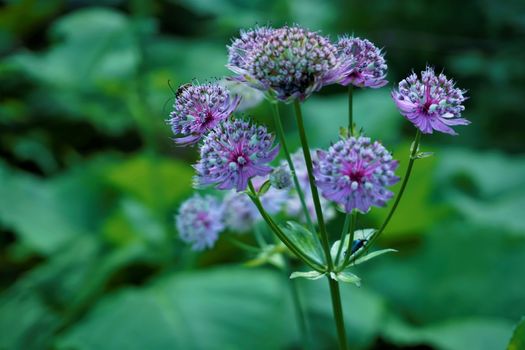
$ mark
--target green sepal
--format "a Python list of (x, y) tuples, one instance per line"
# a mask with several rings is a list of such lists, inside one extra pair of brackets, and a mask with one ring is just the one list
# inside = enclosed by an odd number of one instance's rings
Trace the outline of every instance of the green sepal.
[(263, 195), (270, 189), (271, 185), (270, 181), (268, 180), (263, 183), (258, 191), (258, 195), (259, 197)]

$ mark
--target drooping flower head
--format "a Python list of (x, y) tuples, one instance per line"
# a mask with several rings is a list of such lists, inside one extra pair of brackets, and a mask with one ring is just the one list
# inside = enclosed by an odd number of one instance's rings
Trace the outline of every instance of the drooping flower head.
[(312, 93), (319, 90), (325, 85), (337, 82), (349, 67), (341, 64), (337, 56), (337, 49), (326, 37), (298, 26), (286, 26), (278, 29), (273, 29), (265, 27), (240, 34), (241, 38), (234, 41), (230, 49), (229, 68), (238, 75), (237, 79), (246, 82), (280, 100), (286, 102), (290, 102), (296, 99), (304, 100)]
[(358, 87), (380, 88), (387, 84), (386, 76), (387, 66), (383, 52), (367, 39), (362, 39), (355, 37), (341, 37), (337, 43), (338, 48), (341, 60), (351, 63), (351, 70), (339, 83), (344, 86), (351, 85)]
[(271, 186), (276, 189), (281, 190), (286, 189), (290, 187), (292, 181), (290, 172), (288, 168), (289, 167), (285, 167), (281, 166), (275, 169), (274, 169), (269, 178)]
[(274, 136), (267, 132), (265, 127), (255, 125), (243, 120), (228, 120), (220, 124), (205, 137), (200, 150), (200, 159), (195, 166), (196, 171), (195, 182), (197, 186), (215, 185), (217, 189), (225, 190), (235, 188), (238, 192), (247, 189), (248, 180), (255, 176), (266, 176), (273, 170), (267, 164), (275, 158), (279, 151), (278, 147), (273, 145)]
[[(232, 190), (225, 196), (223, 204), (224, 210), (224, 218), (226, 226), (233, 231), (239, 233), (244, 233), (253, 230), (255, 223), (263, 219), (260, 213), (247, 194), (236, 192)], [(284, 204), (288, 198), (288, 192), (278, 190), (274, 188), (270, 188), (267, 192), (261, 195), (260, 200), (267, 213), (274, 214), (280, 212)], [(252, 179), (256, 191), (258, 191), (263, 183), (267, 180), (267, 177), (256, 177)]]
[[(308, 212), (313, 221), (317, 223), (317, 218), (311, 190), (309, 182), (308, 173), (303, 153), (301, 149), (299, 149), (291, 155), (292, 160), (301, 190), (303, 192)], [(285, 208), (286, 213), (290, 216), (298, 219), (302, 222), (306, 222), (306, 220), (301, 202), (298, 194), (294, 186), (292, 186), (290, 196), (286, 203)], [(328, 201), (321, 197), (320, 202), (325, 222), (327, 222), (335, 217), (335, 211)], [(284, 159), (281, 164), (281, 166), (289, 171), (289, 165)], [(317, 160), (317, 156), (315, 152), (311, 152), (311, 157), (314, 162)]]
[(240, 100), (239, 96), (231, 96), (229, 91), (224, 87), (214, 83), (206, 83), (201, 85), (187, 84), (180, 87), (177, 91), (173, 111), (170, 116), (169, 122), (175, 135), (181, 134), (186, 136), (174, 139), (177, 144), (182, 145), (189, 145), (197, 143), (205, 134), (215, 127), (221, 121), (229, 117), (238, 105)]
[(392, 91), (392, 96), (401, 114), (414, 124), (423, 133), (428, 134), (432, 134), (434, 130), (453, 135), (458, 135), (450, 126), (471, 124), (468, 120), (461, 118), (461, 114), (464, 109), (463, 103), (467, 97), (464, 96), (465, 91), (455, 87), (454, 81), (449, 79), (442, 73), (436, 76), (433, 68), (427, 66), (426, 70), (421, 72), (421, 79), (414, 73), (399, 83), (398, 90)]
[(326, 151), (318, 151), (318, 161), (314, 162), (314, 173), (317, 185), (324, 197), (343, 206), (345, 211), (350, 213), (354, 208), (367, 213), (372, 206), (383, 206), (394, 194), (385, 188), (395, 184), (399, 179), (394, 173), (398, 165), (397, 161), (392, 159), (391, 154), (377, 141), (372, 143), (370, 138), (360, 136), (343, 139), (334, 144)]
[(182, 240), (192, 245), (192, 250), (202, 250), (213, 247), (220, 233), (224, 229), (223, 218), (223, 212), (222, 207), (218, 200), (212, 196), (203, 196), (196, 194), (181, 204), (175, 219), (178, 232)]

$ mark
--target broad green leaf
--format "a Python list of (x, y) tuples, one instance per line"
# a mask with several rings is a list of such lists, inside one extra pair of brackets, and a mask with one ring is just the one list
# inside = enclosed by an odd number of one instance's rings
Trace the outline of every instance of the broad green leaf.
[(353, 264), (353, 265), (357, 265), (361, 264), (378, 256), (382, 255), (386, 253), (393, 252), (398, 252), (396, 251), (398, 250), (389, 248), (390, 249), (384, 249), (372, 252), (357, 259), (355, 261)]
[(483, 350), (504, 349), (510, 335), (512, 327), (509, 321), (500, 319), (482, 318), (477, 318), (455, 319), (452, 320), (420, 327), (411, 326), (400, 320), (390, 316), (383, 331), (383, 336), (391, 342), (399, 346), (407, 346), (424, 344), (429, 345), (438, 350), (459, 350), (470, 349)]
[(294, 272), (290, 275), (290, 279), (301, 278), (303, 278), (311, 280), (316, 280), (321, 278), (326, 275), (325, 274), (317, 271), (311, 270), (313, 271), (301, 272)]
[(286, 225), (282, 225), (281, 228), (286, 236), (300, 249), (308, 256), (319, 264), (323, 266), (325, 260), (323, 253), (321, 245), (320, 247), (319, 239), (315, 236), (316, 234), (311, 232), (302, 225), (292, 221), (288, 221)]
[(171, 276), (143, 289), (131, 288), (115, 293), (101, 301), (84, 319), (67, 331), (57, 343), (57, 349), (101, 350), (108, 349), (211, 349), (278, 349), (283, 347), (283, 329), (286, 324), (283, 318), (278, 316), (282, 313), (284, 289), (282, 277), (269, 271), (233, 268), (223, 268), (208, 271), (181, 273)]
[(507, 350), (520, 350), (525, 349), (525, 317), (521, 319), (521, 320), (516, 326), (513, 333), (512, 337), (508, 345)]

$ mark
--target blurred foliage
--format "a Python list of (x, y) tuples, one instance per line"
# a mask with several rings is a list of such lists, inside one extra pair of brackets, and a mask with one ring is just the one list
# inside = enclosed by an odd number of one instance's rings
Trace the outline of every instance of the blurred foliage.
[[(525, 165), (523, 97), (525, 93), (525, 2), (517, 0), (421, 1), (223, 0), (217, 1), (195, 0), (6, 0), (0, 9), (0, 258), (0, 349), (298, 349), (300, 344), (285, 276), (276, 269), (240, 267), (247, 256), (222, 237), (215, 250), (196, 255), (177, 239), (172, 216), (181, 201), (190, 196), (195, 150), (174, 147), (166, 122), (173, 100), (173, 89), (194, 78), (202, 81), (226, 75), (226, 46), (239, 29), (267, 23), (278, 25), (295, 22), (332, 35), (351, 33), (368, 38), (386, 49), (391, 83), (430, 64), (454, 77), (469, 94), (465, 115), (473, 125), (459, 129), (460, 137), (437, 135), (423, 138), (423, 150), (436, 152), (434, 157), (418, 160), (408, 190), (381, 243), (401, 251), (359, 268), (364, 287), (342, 286), (348, 339), (355, 349), (432, 348), (445, 350), (523, 348), (523, 323), (512, 331), (525, 312), (523, 277), (525, 273)], [(400, 174), (406, 165), (413, 129), (397, 112), (386, 89), (355, 91), (355, 121), (372, 137), (382, 140), (400, 161)], [(330, 86), (304, 104), (304, 113), (312, 146), (325, 147), (337, 139), (339, 127), (346, 122), (347, 105), (344, 88)], [(334, 349), (335, 336), (327, 287), (323, 282), (299, 281), (306, 308), (314, 349)], [(291, 146), (299, 147), (289, 106), (281, 109)], [(387, 209), (375, 209), (358, 223), (362, 227), (376, 227), (384, 217)], [(261, 122), (271, 123), (269, 106), (265, 103), (246, 112)], [(335, 239), (343, 218), (329, 224)]]

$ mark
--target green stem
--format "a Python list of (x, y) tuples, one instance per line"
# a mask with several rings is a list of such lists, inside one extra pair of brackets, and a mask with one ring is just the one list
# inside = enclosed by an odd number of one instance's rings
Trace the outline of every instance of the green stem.
[(353, 243), (357, 220), (358, 211), (357, 210), (353, 210), (351, 214), (352, 220), (351, 219), (350, 236), (348, 242), (347, 252), (344, 259), (343, 263), (341, 266), (341, 270), (343, 270), (348, 264), (352, 254), (351, 250), (352, 250)]
[(421, 138), (421, 133), (418, 128), (412, 147), (409, 162), (406, 171), (399, 191), (392, 207), (385, 220), (379, 229), (379, 230), (374, 233), (369, 242), (366, 249), (361, 250), (361, 254), (356, 254), (356, 257), (352, 260), (354, 260), (365, 254), (368, 250), (368, 247), (372, 246), (373, 242), (377, 239), (387, 226), (396, 210), (405, 190), (407, 184), (411, 174), (414, 163), (418, 150)]
[(339, 346), (340, 350), (347, 350), (347, 342), (345, 329), (344, 325), (344, 321), (339, 286), (338, 282), (328, 276), (329, 285), (330, 289), (332, 304), (333, 311), (336, 324), (339, 341)]
[(273, 112), (275, 128), (277, 133), (288, 164), (292, 175), (293, 180), (306, 220), (307, 224), (312, 232), (316, 231), (307, 207), (303, 192), (300, 186), (292, 159), (288, 148), (284, 131), (280, 116), (278, 104), (276, 103), (271, 103)]
[(337, 266), (339, 262), (340, 255), (342, 251), (344, 243), (345, 243), (345, 238), (349, 231), (349, 229), (351, 218), (351, 213), (346, 213), (343, 228), (341, 233), (340, 242), (336, 256), (334, 263)]
[(308, 174), (309, 182), (320, 232), (322, 245), (327, 263), (328, 272), (327, 276), (329, 283), (331, 295), (333, 312), (336, 324), (339, 341), (339, 346), (341, 350), (347, 350), (347, 345), (343, 315), (338, 282), (332, 279), (330, 275), (334, 268), (330, 252), (328, 235), (324, 221), (322, 210), (313, 172), (313, 168), (311, 156), (304, 125), (300, 104), (298, 100), (294, 100), (294, 104), (295, 112), (302, 148)]
[(353, 86), (350, 84), (348, 87), (348, 118), (349, 116), (348, 123), (348, 128), (351, 136), (355, 135), (354, 134), (353, 112)]
[(256, 192), (251, 180), (248, 182), (251, 193), (250, 197), (253, 202), (259, 211), (261, 215), (270, 228), (277, 236), (288, 248), (288, 249), (310, 267), (319, 272), (326, 272), (325, 268), (314, 261), (303, 252), (292, 242), (288, 238), (282, 231), (279, 227), (267, 213), (264, 209), (261, 202), (256, 193)]

